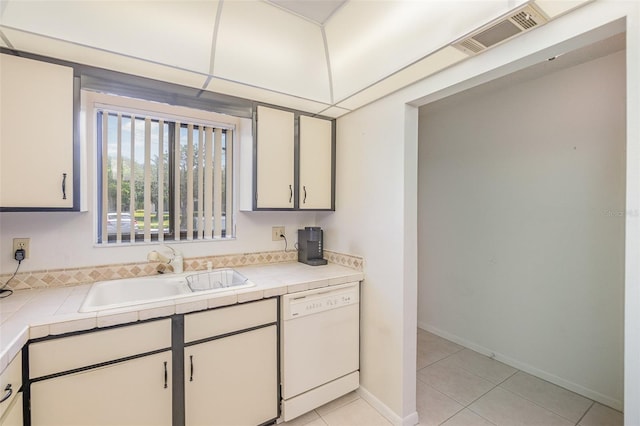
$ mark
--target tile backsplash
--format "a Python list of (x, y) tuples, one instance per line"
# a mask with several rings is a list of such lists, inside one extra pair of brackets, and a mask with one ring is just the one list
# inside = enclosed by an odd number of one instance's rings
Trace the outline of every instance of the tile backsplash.
[[(61, 287), (92, 283), (97, 281), (153, 275), (157, 274), (158, 262), (136, 262), (134, 263), (102, 265), (77, 268), (31, 271), (16, 274), (7, 287), (14, 290)], [(297, 251), (270, 251), (263, 252), (223, 255), (189, 258), (184, 258), (184, 271), (190, 271), (205, 270), (208, 262), (212, 262), (214, 268), (231, 267), (286, 262), (297, 260)], [(354, 269), (363, 272), (364, 262), (362, 257), (325, 250), (324, 257), (330, 262)], [(0, 283), (6, 283), (13, 274), (1, 274)]]

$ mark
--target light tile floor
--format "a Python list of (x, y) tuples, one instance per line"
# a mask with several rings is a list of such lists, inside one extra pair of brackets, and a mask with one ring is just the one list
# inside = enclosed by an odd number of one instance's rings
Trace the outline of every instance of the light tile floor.
[[(527, 426), (623, 426), (623, 415), (619, 412), (574, 393), (499, 362), (432, 334), (418, 329), (417, 369), (417, 408), (421, 426), (514, 426), (518, 425)], [(282, 425), (290, 426), (387, 426), (391, 424), (370, 405), (353, 392)]]
[(563, 425), (596, 426), (623, 426), (623, 414), (579, 395), (506, 365), (430, 333), (419, 329), (418, 333), (417, 378), (417, 408), (421, 425), (467, 426), (486, 425), (510, 426), (517, 425), (546, 426)]
[(369, 404), (358, 396), (354, 391), (348, 394), (310, 412), (288, 422), (283, 423), (280, 425), (293, 426), (390, 426), (391, 424)]

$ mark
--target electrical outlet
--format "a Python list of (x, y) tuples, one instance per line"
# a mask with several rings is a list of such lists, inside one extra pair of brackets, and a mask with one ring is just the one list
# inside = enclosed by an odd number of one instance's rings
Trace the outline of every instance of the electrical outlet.
[(283, 239), (280, 235), (285, 235), (285, 227), (283, 226), (273, 226), (272, 229), (272, 241), (279, 241)]
[(24, 249), (25, 251), (25, 259), (29, 258), (30, 250), (29, 245), (30, 247), (30, 238), (15, 238), (13, 239), (13, 243), (12, 258), (18, 248), (19, 249)]

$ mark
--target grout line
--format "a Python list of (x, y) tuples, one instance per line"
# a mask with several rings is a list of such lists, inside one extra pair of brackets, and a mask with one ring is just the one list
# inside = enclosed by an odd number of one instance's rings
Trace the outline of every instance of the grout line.
[(500, 386), (508, 380), (522, 370), (516, 369), (514, 369), (516, 370), (510, 375), (496, 385), (499, 386)]
[(438, 424), (441, 425), (445, 423), (460, 413), (467, 408), (463, 406), (463, 408), (462, 408)]
[[(546, 410), (560, 417), (569, 421), (574, 421), (554, 411), (548, 407), (546, 407), (539, 403), (517, 392), (501, 386), (505, 382), (519, 372), (522, 370), (517, 370), (516, 372), (499, 384), (500, 388), (511, 393), (532, 403), (537, 406)], [(587, 410), (583, 414), (580, 418), (581, 420), (591, 407), (596, 402), (585, 396), (578, 394), (567, 389), (547, 381), (536, 376), (530, 375), (535, 378), (543, 381), (547, 384), (569, 392), (581, 397), (591, 402), (591, 404)], [(522, 373), (529, 374), (524, 372)]]
[[(355, 402), (359, 399), (362, 399), (357, 393), (355, 394), (356, 398), (347, 402), (338, 405), (334, 408), (326, 412), (328, 413), (325, 414), (328, 414), (346, 406), (351, 404), (351, 403)], [(317, 407), (319, 408), (323, 407), (323, 406), (334, 402), (346, 396), (355, 391), (352, 391), (327, 403), (320, 407)], [(323, 416), (319, 413), (317, 408), (313, 410), (320, 416), (318, 417), (322, 417)]]
[[(465, 408), (468, 408), (474, 403), (484, 396), (498, 387), (498, 385), (494, 385), (492, 388), (483, 393), (475, 399), (470, 402), (469, 404), (465, 405)], [(465, 371), (467, 371), (466, 369)]]
[[(466, 364), (462, 366), (457, 366), (457, 368), (459, 368), (470, 374), (479, 378), (482, 380), (487, 382), (493, 385), (493, 389), (498, 386), (503, 382), (497, 383), (497, 384), (490, 380), (486, 378), (481, 376), (473, 371), (465, 367)], [(483, 356), (485, 355), (479, 354)]]
[(490, 423), (494, 425), (497, 425), (494, 422), (486, 418), (479, 413), (474, 411), (474, 410), (468, 407), (467, 408), (467, 409), (476, 415), (480, 417)]
[(591, 409), (595, 404), (595, 401), (592, 401), (592, 403), (582, 416), (580, 418), (576, 424), (577, 426), (581, 422), (586, 415)]
[[(544, 406), (539, 403), (528, 398), (516, 392), (506, 388), (500, 386), (501, 389), (510, 393), (531, 403), (538, 407), (559, 417), (570, 422), (574, 421), (565, 417), (558, 413), (557, 413), (549, 408)], [(580, 419), (582, 419), (588, 410), (588, 408), (583, 415)], [(592, 403), (589, 408), (593, 405), (594, 401), (589, 400), (592, 402)], [(585, 397), (588, 401), (589, 399)]]
[(456, 353), (451, 353), (453, 354), (448, 354), (444, 357), (434, 361), (428, 364), (421, 368), (416, 370), (418, 372), (435, 364), (445, 359), (446, 359), (455, 354)]

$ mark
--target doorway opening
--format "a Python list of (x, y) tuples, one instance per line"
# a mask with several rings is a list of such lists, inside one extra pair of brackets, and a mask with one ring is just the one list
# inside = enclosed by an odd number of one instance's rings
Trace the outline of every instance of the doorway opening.
[[(572, 414), (534, 400), (552, 415), (577, 422), (594, 410), (623, 410), (625, 218), (634, 212), (625, 212), (626, 116), (625, 36), (624, 32), (523, 70), (426, 105), (420, 108), (418, 184), (418, 321), (418, 408), (421, 396), (435, 390), (456, 402), (478, 414), (482, 401), (515, 395), (529, 401), (538, 397), (523, 395), (526, 389), (543, 389), (541, 399), (556, 391), (578, 401)], [(477, 385), (476, 394), (456, 395), (454, 383), (439, 383), (437, 378), (458, 376), (467, 381), (466, 390)]]

